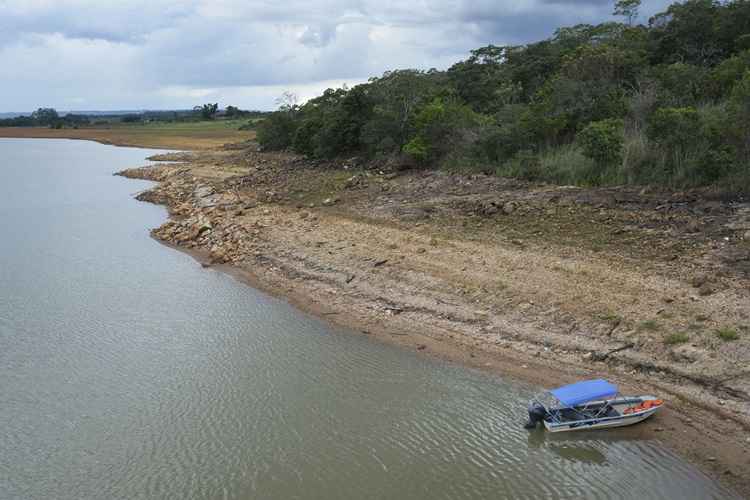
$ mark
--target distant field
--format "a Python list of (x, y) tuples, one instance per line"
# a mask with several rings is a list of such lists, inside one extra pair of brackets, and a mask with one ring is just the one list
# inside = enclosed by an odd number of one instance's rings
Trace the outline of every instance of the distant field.
[(36, 127), (0, 127), (0, 137), (13, 138), (52, 138), (85, 139), (123, 146), (136, 146), (154, 148), (187, 150), (208, 149), (228, 143), (235, 143), (254, 138), (255, 131), (238, 131), (238, 128), (248, 120), (228, 121), (215, 121), (172, 123), (122, 124), (93, 125), (89, 127), (76, 129), (55, 129)]

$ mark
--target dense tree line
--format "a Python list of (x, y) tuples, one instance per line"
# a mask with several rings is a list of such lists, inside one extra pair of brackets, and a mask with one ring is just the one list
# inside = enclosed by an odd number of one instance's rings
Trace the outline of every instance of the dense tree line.
[(311, 157), (326, 158), (354, 154), (459, 170), (475, 170), (534, 180), (593, 185), (629, 183), (692, 186), (720, 183), (748, 190), (750, 184), (750, 0), (689, 0), (671, 5), (666, 11), (651, 18), (645, 26), (636, 23), (639, 0), (619, 0), (614, 11), (623, 21), (561, 28), (549, 39), (521, 46), (488, 46), (472, 51), (470, 57), (445, 71), (397, 70), (352, 88), (332, 89), (300, 106), (288, 101), (258, 126), (258, 140), (265, 149), (289, 149)]
[(5, 119), (0, 119), (0, 127), (23, 127), (42, 126), (54, 128), (61, 128), (65, 126), (78, 126), (88, 124), (89, 120), (87, 116), (69, 113), (61, 117), (54, 108), (39, 108), (28, 116), (21, 116)]
[(191, 110), (147, 111), (126, 114), (118, 113), (106, 114), (98, 113), (90, 115), (68, 113), (62, 116), (53, 108), (40, 108), (29, 115), (5, 119), (0, 119), (0, 127), (49, 127), (53, 128), (74, 127), (89, 125), (93, 123), (107, 123), (118, 122), (132, 124), (148, 122), (186, 122), (212, 120), (220, 117), (232, 120), (246, 119), (253, 120), (260, 118), (267, 114), (266, 112), (244, 110), (229, 104), (222, 113), (218, 107), (218, 103), (210, 103), (195, 107)]

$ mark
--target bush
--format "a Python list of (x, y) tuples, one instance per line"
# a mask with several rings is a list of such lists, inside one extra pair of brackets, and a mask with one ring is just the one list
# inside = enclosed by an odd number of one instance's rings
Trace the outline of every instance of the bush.
[(735, 139), (738, 147), (743, 153), (745, 161), (750, 155), (750, 70), (747, 70), (744, 74), (743, 78), (736, 84), (732, 92), (729, 104), (729, 116), (733, 124), (734, 139)]
[(542, 170), (539, 156), (530, 150), (522, 150), (510, 161), (504, 164), (496, 170), (496, 174), (500, 176), (518, 178), (529, 181), (536, 181), (542, 179)]
[(668, 345), (675, 345), (685, 343), (689, 341), (689, 336), (685, 333), (680, 332), (678, 333), (673, 333), (667, 336), (664, 341)]
[(673, 152), (679, 152), (687, 150), (700, 136), (701, 123), (700, 116), (695, 108), (691, 107), (659, 109), (651, 116), (648, 126), (648, 137), (657, 144), (666, 148)]
[(600, 172), (594, 161), (583, 155), (580, 148), (573, 144), (569, 144), (560, 147), (549, 149), (540, 156), (540, 179), (558, 184), (569, 185), (589, 185), (601, 183)]
[(733, 329), (729, 328), (722, 328), (715, 331), (718, 338), (725, 341), (734, 341), (739, 339), (739, 335), (737, 331)]
[(259, 123), (257, 130), (257, 139), (261, 147), (266, 150), (282, 150), (287, 148), (291, 145), (296, 129), (296, 123), (291, 112), (283, 111), (278, 111), (273, 113)]
[(616, 165), (622, 161), (623, 138), (623, 121), (619, 119), (608, 119), (590, 123), (580, 132), (576, 135), (576, 142), (584, 155), (592, 160), (602, 169)]
[(481, 122), (480, 116), (475, 113), (467, 106), (455, 101), (448, 101), (438, 98), (423, 107), (414, 120), (414, 128), (416, 135), (404, 146), (403, 151), (411, 156), (416, 160), (422, 162), (435, 162), (442, 159), (457, 146), (466, 131), (479, 126)]

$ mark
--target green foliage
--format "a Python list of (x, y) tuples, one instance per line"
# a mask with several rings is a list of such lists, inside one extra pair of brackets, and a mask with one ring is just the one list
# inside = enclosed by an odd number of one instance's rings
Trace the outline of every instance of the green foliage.
[(617, 0), (615, 4), (613, 15), (618, 16), (623, 16), (626, 20), (627, 23), (630, 27), (638, 17), (638, 11), (641, 4), (641, 0)]
[(576, 141), (585, 156), (594, 161), (599, 167), (604, 168), (614, 166), (622, 161), (623, 137), (623, 121), (619, 119), (608, 119), (590, 123), (576, 135)]
[(425, 162), (437, 161), (443, 158), (451, 151), (456, 148), (461, 139), (482, 123), (481, 117), (472, 111), (469, 107), (454, 100), (447, 101), (441, 98), (437, 98), (425, 106), (415, 115), (413, 127), (416, 135), (404, 146), (404, 151), (418, 161)]
[(614, 13), (626, 21), (561, 27), (548, 39), (521, 46), (485, 46), (472, 51), (466, 60), (454, 64), (448, 71), (396, 70), (352, 88), (330, 89), (299, 107), (295, 96), (287, 93), (279, 102), (281, 108), (258, 123), (258, 139), (266, 149), (291, 149), (309, 157), (326, 158), (348, 155), (410, 159), (405, 165), (421, 164), (461, 171), (490, 171), (527, 180), (589, 185), (622, 183), (655, 184), (676, 187), (710, 185), (750, 187), (750, 75), (750, 0), (685, 0), (650, 18), (648, 26), (636, 24), (640, 0), (617, 0)]
[(716, 330), (716, 336), (722, 340), (727, 341), (734, 341), (739, 339), (739, 333), (734, 329), (725, 327), (720, 329)]
[(671, 63), (673, 64), (655, 66), (649, 73), (658, 84), (661, 92), (660, 100), (662, 105), (675, 107), (688, 106), (695, 106), (707, 99), (707, 90), (709, 86), (709, 73), (707, 69), (701, 66), (692, 65), (681, 62)]
[(742, 79), (737, 83), (733, 89), (729, 103), (729, 118), (733, 124), (731, 131), (733, 137), (736, 145), (741, 152), (742, 156), (742, 160), (747, 161), (750, 156), (750, 70), (746, 70)]
[(673, 333), (668, 335), (664, 340), (665, 344), (670, 345), (676, 345), (685, 343), (689, 341), (689, 337), (686, 333), (680, 332), (676, 332), (678, 333)]
[(206, 120), (213, 120), (218, 111), (218, 103), (200, 105), (193, 108), (194, 113), (198, 115), (201, 119)]
[(51, 126), (55, 124), (58, 120), (59, 116), (57, 112), (54, 108), (39, 108), (31, 114), (32, 120), (36, 121), (38, 125), (47, 126)]
[(258, 124), (256, 136), (259, 144), (265, 150), (282, 150), (291, 146), (297, 126), (295, 119), (293, 114), (287, 111), (278, 111), (271, 114)]
[(691, 107), (682, 108), (660, 108), (651, 116), (648, 129), (649, 138), (659, 145), (665, 148), (672, 154), (679, 154), (689, 149), (699, 136), (701, 127), (700, 116), (695, 108)]

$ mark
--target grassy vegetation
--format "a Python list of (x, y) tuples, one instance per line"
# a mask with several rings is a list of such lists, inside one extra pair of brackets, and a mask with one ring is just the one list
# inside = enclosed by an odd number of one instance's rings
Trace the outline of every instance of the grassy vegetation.
[(603, 321), (611, 323), (618, 323), (622, 321), (622, 317), (614, 313), (608, 312), (606, 313), (601, 314), (597, 317), (602, 321)]
[(113, 123), (74, 128), (55, 129), (38, 127), (10, 128), (0, 128), (0, 137), (59, 138), (88, 139), (100, 142), (119, 145), (169, 149), (206, 149), (220, 146), (224, 144), (244, 141), (254, 137), (254, 132), (237, 130), (247, 120), (212, 120), (210, 121), (170, 122), (132, 123)]
[(739, 339), (739, 333), (734, 329), (726, 327), (718, 329), (715, 333), (717, 337), (724, 341), (734, 341)]
[(676, 345), (685, 343), (689, 341), (689, 336), (685, 333), (680, 332), (678, 333), (673, 333), (666, 336), (664, 340), (665, 344), (670, 345)]
[(638, 326), (639, 331), (640, 330), (647, 331), (657, 331), (661, 329), (661, 327), (657, 321), (653, 320), (646, 320), (641, 322)]

